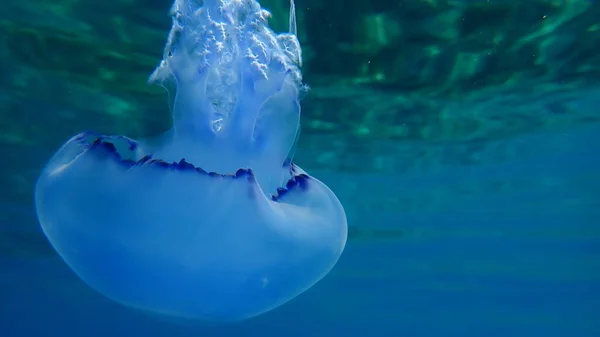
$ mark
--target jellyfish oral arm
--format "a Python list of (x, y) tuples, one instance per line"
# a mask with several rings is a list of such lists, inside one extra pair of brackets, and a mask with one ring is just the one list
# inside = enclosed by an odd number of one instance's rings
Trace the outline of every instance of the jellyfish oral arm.
[(173, 24), (161, 64), (150, 77), (150, 81), (175, 88), (172, 110), (175, 135), (178, 139), (206, 143), (246, 152), (251, 151), (256, 155), (277, 153), (280, 166), (284, 162), (294, 142), (299, 129), (300, 107), (297, 93), (302, 90), (300, 66), (301, 62), (301, 49), (295, 33), (296, 29), (295, 8), (292, 1), (290, 13), (290, 33), (275, 35), (266, 24), (270, 14), (254, 1), (204, 1), (204, 7), (194, 8), (189, 0), (177, 0), (171, 10)]

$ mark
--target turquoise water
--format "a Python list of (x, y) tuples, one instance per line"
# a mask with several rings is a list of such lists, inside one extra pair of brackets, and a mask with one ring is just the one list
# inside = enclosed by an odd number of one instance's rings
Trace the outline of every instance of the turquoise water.
[[(391, 336), (546, 336), (591, 337), (600, 335), (600, 324), (597, 319), (600, 308), (600, 178), (600, 125), (591, 123), (555, 130), (540, 131), (492, 141), (481, 141), (475, 162), (448, 160), (449, 164), (421, 165), (418, 169), (401, 172), (338, 172), (321, 168), (312, 171), (335, 190), (346, 207), (352, 231), (346, 251), (333, 272), (305, 294), (271, 313), (234, 326), (190, 326), (161, 321), (122, 307), (102, 297), (83, 284), (46, 245), (36, 226), (30, 204), (6, 204), (1, 208), (6, 220), (1, 225), (3, 234), (0, 285), (0, 336), (12, 337), (31, 336), (157, 336), (330, 336), (334, 335)], [(457, 144), (414, 144), (415, 154), (424, 151), (453, 155)], [(376, 156), (364, 155), (363, 161), (377, 160)], [(16, 245), (27, 245), (18, 255)], [(313, 150), (300, 148), (299, 155)]]

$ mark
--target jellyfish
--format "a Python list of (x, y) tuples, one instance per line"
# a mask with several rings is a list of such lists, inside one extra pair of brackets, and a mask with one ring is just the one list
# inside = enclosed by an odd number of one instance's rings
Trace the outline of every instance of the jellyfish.
[(172, 25), (162, 60), (148, 81), (167, 87), (173, 123), (170, 131), (151, 139), (134, 140), (125, 136), (84, 132), (71, 138), (55, 153), (41, 173), (35, 188), (35, 202), (38, 218), (44, 233), (58, 254), (80, 279), (99, 293), (126, 306), (163, 317), (212, 322), (234, 322), (254, 317), (278, 307), (307, 290), (329, 273), (342, 254), (347, 238), (347, 222), (344, 209), (337, 197), (326, 185), (293, 163), (294, 148), (299, 135), (300, 97), (305, 88), (300, 70), (302, 57), (297, 35), (294, 2), (290, 7), (290, 31), (278, 35), (266, 25), (270, 14), (254, 0), (175, 0), (171, 10)]

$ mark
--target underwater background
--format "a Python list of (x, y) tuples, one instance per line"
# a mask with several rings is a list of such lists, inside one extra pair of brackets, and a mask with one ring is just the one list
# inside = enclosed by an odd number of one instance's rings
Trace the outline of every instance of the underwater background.
[[(158, 62), (170, 25), (168, 0), (5, 0), (0, 6), (0, 149), (0, 337), (211, 336), (539, 336), (600, 337), (600, 21), (600, 3), (587, 0), (403, 0), (297, 0), (298, 34), (304, 50), (304, 80), (312, 88), (302, 100), (302, 131), (295, 161), (330, 186), (346, 207), (350, 229), (346, 251), (331, 273), (307, 292), (274, 311), (239, 324), (227, 326), (184, 325), (167, 322), (127, 309), (97, 294), (76, 277), (52, 249), (40, 229), (33, 205), (33, 187), (42, 168), (58, 146), (83, 129), (142, 137), (162, 132), (171, 124), (165, 91), (145, 82)], [(264, 0), (260, 3), (274, 13), (270, 24), (277, 32), (287, 29), (288, 0)]]

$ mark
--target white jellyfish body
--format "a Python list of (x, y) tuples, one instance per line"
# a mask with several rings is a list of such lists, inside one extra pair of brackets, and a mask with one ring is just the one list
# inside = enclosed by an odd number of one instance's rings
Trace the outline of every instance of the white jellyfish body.
[(44, 232), (58, 253), (79, 277), (98, 292), (124, 305), (161, 315), (194, 320), (235, 321), (253, 317), (283, 304), (309, 288), (328, 273), (340, 257), (346, 242), (347, 224), (343, 207), (330, 189), (291, 162), (299, 127), (300, 107), (297, 94), (302, 88), (300, 71), (301, 51), (295, 33), (294, 9), (292, 4), (289, 34), (276, 35), (266, 25), (268, 13), (254, 0), (177, 0), (172, 8), (173, 24), (163, 60), (150, 79), (172, 89), (173, 130), (157, 144), (88, 132), (73, 137), (55, 154), (41, 174), (35, 189), (36, 210)]

